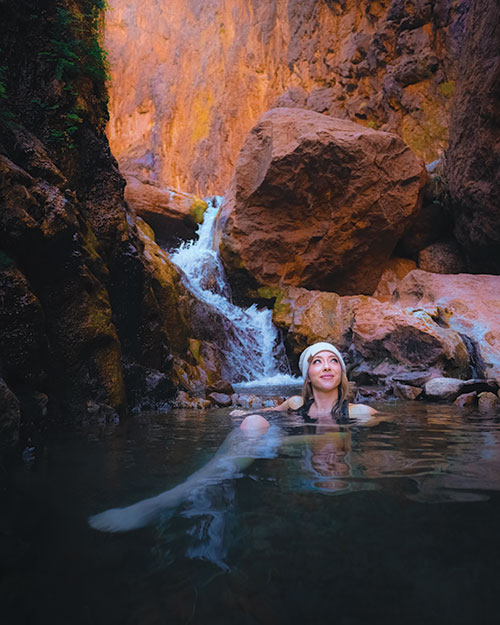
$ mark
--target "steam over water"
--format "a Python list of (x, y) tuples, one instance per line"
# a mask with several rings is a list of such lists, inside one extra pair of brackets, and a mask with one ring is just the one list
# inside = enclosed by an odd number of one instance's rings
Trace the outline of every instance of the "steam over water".
[(209, 207), (205, 213), (203, 223), (199, 226), (197, 240), (184, 243), (171, 255), (171, 259), (184, 273), (186, 285), (195, 297), (206, 305), (216, 316), (223, 329), (222, 336), (217, 337), (217, 344), (221, 349), (226, 360), (227, 372), (232, 382), (255, 383), (262, 385), (281, 385), (292, 384), (298, 382), (291, 375), (284, 347), (272, 322), (272, 311), (267, 309), (259, 310), (254, 304), (245, 310), (233, 304), (231, 290), (226, 278), (224, 270), (216, 251), (212, 247), (214, 223), (222, 201), (221, 196), (209, 201)]

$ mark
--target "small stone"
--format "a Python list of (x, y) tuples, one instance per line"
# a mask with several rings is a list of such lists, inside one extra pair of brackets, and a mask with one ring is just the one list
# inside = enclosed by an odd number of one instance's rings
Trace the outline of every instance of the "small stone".
[(231, 405), (231, 396), (227, 394), (221, 393), (213, 392), (208, 395), (207, 399), (211, 401), (214, 404), (220, 407), (226, 407)]
[(433, 373), (426, 371), (413, 371), (409, 372), (404, 372), (397, 374), (393, 376), (393, 381), (402, 384), (416, 387), (420, 387), (424, 385), (431, 377)]
[(221, 379), (216, 382), (207, 386), (208, 393), (219, 393), (227, 395), (231, 395), (235, 392), (230, 382), (226, 380)]
[(197, 397), (193, 397), (184, 391), (179, 391), (176, 398), (175, 403), (176, 408), (199, 409), (205, 409), (210, 408), (212, 404), (210, 400)]
[(497, 411), (500, 405), (500, 401), (499, 397), (495, 394), (490, 392), (484, 392), (479, 394), (478, 399), (478, 406), (480, 411), (486, 413), (493, 412)]
[(425, 383), (424, 388), (426, 398), (430, 400), (441, 400), (454, 401), (459, 394), (463, 385), (463, 380), (454, 378), (436, 377)]
[(399, 399), (412, 401), (415, 400), (422, 395), (423, 389), (415, 386), (407, 385), (396, 382), (392, 383), (392, 388), (395, 396)]
[(461, 408), (465, 408), (475, 406), (477, 402), (477, 392), (470, 392), (468, 393), (464, 393), (458, 396), (454, 402), (454, 406), (455, 405)]

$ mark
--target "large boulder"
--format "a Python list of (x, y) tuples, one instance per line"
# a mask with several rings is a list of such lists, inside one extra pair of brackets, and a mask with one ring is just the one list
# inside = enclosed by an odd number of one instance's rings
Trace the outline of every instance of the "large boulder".
[(372, 294), (394, 247), (420, 208), (421, 191), (426, 178), (425, 166), (397, 136), (367, 128), (351, 122), (300, 109), (279, 108), (267, 112), (249, 134), (241, 151), (229, 191), (224, 202), (218, 224), (221, 256), (233, 285), (245, 294), (263, 287), (274, 287), (281, 284), (344, 294)]
[(447, 154), (447, 171), (450, 195), (455, 221), (455, 236), (466, 251), (470, 270), (487, 273), (500, 273), (500, 265), (500, 52), (500, 3), (496, 0), (486, 0), (482, 2), (472, 2), (467, 21), (465, 45), (462, 50), (457, 76), (456, 91), (452, 109), (450, 133), (450, 144)]
[(403, 278), (395, 291), (394, 295), (400, 306), (420, 309), (434, 315), (442, 327), (447, 327), (465, 337), (476, 371), (472, 372), (474, 376), (500, 379), (500, 276), (463, 274), (445, 275), (415, 270)]

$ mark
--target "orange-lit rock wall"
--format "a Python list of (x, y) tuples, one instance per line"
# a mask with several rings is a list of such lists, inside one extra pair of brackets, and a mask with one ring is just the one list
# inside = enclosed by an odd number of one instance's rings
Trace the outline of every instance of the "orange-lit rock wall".
[(131, 171), (164, 184), (201, 194), (225, 192), (238, 153), (246, 135), (261, 113), (275, 105), (299, 106), (399, 133), (418, 155), (431, 162), (447, 144), (449, 107), (454, 88), (454, 68), (468, 1), (385, 0), (205, 0), (109, 0), (105, 40), (111, 65), (110, 118), (108, 133), (112, 149), (124, 172)]

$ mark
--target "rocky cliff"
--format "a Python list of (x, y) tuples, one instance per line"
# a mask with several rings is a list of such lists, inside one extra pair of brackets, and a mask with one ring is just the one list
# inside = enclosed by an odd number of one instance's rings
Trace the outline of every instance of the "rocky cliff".
[(103, 132), (107, 118), (106, 63), (99, 36), (104, 2), (87, 0), (45, 0), (35, 6), (0, 2), (4, 17), (1, 23), (2, 61), (0, 84), (0, 441), (15, 442), (23, 425), (26, 439), (33, 438), (48, 414), (66, 421), (87, 419), (116, 420), (136, 406), (155, 406), (169, 399), (184, 376), (204, 384), (211, 377), (199, 367), (206, 353), (201, 330), (192, 334), (187, 325), (193, 303), (182, 285), (177, 271), (123, 199), (124, 182)]
[(447, 145), (450, 107), (456, 81), (456, 61), (459, 55), (469, 0), (367, 0), (214, 0), (203, 2), (181, 0), (130, 2), (123, 0), (109, 0), (105, 43), (111, 66), (110, 119), (108, 130), (111, 147), (123, 170), (146, 175), (155, 181), (197, 193), (225, 193), (243, 139), (263, 112), (275, 106), (305, 108), (399, 134), (415, 153), (429, 162), (434, 160)]
[(450, 147), (447, 153), (447, 171), (450, 193), (450, 202), (454, 212), (456, 237), (465, 250), (469, 266), (472, 271), (500, 273), (500, 4), (494, 0), (472, 3), (467, 22), (465, 43), (459, 66), (456, 96), (453, 103)]

